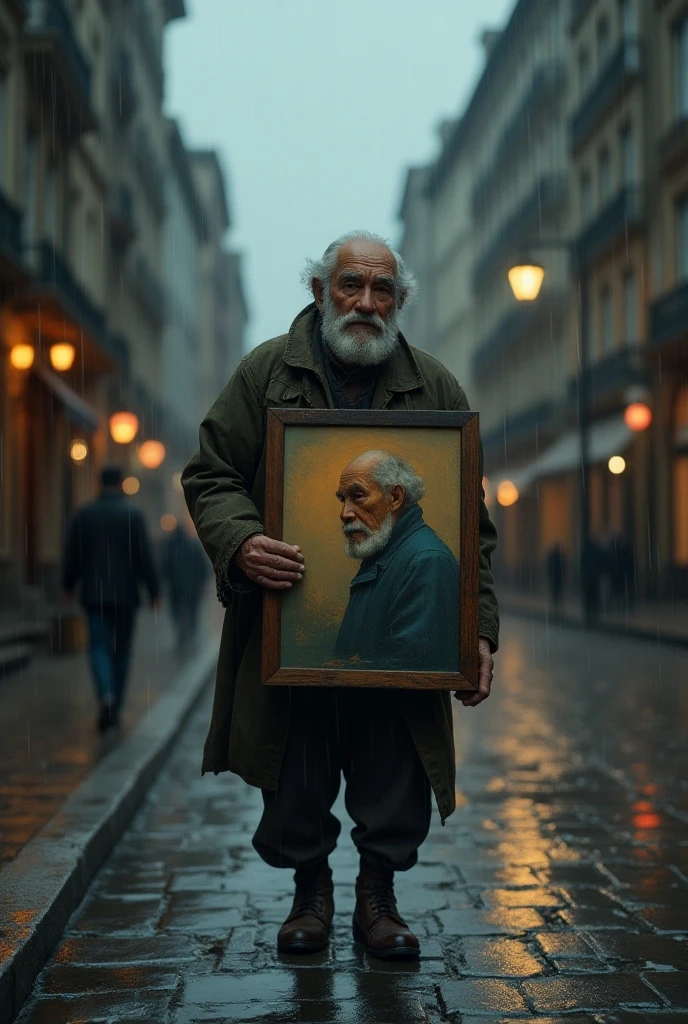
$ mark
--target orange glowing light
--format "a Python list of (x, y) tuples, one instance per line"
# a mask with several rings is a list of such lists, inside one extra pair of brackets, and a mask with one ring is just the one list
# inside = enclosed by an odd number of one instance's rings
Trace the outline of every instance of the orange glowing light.
[(641, 830), (649, 830), (657, 828), (661, 825), (661, 816), (655, 813), (644, 813), (640, 814), (634, 815), (632, 820), (635, 828)]
[(113, 414), (110, 418), (109, 423), (111, 436), (116, 443), (125, 444), (131, 442), (138, 432), (139, 426), (138, 418), (134, 413), (125, 411), (120, 411)]
[(53, 344), (50, 348), (50, 360), (54, 369), (60, 371), (65, 371), (70, 369), (74, 362), (76, 351), (74, 346), (69, 343), (65, 342)]
[(87, 458), (88, 452), (88, 445), (86, 441), (82, 439), (74, 439), (71, 444), (70, 449), (70, 456), (74, 462), (80, 462)]
[(122, 489), (126, 494), (131, 495), (137, 493), (140, 487), (139, 481), (136, 477), (130, 476), (123, 480), (122, 485)]
[(517, 487), (509, 480), (502, 480), (497, 489), (497, 501), (504, 507), (508, 507), (512, 505), (518, 500), (519, 494)]
[(142, 465), (146, 468), (151, 469), (155, 469), (164, 461), (166, 454), (165, 446), (159, 441), (155, 440), (146, 440), (140, 447), (138, 451), (138, 457)]
[(162, 516), (160, 521), (160, 525), (163, 530), (167, 532), (171, 532), (175, 529), (177, 522), (175, 516), (170, 513), (167, 513)]
[(16, 369), (25, 370), (30, 368), (34, 362), (35, 352), (33, 346), (27, 343), (21, 342), (14, 345), (10, 352), (10, 361), (12, 366)]
[(628, 428), (636, 432), (641, 432), (648, 428), (652, 421), (652, 412), (649, 406), (643, 402), (633, 402), (627, 406), (624, 412), (624, 420)]

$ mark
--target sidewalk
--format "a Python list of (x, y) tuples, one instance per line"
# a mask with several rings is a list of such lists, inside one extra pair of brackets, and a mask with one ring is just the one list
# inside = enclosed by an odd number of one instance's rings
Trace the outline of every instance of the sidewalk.
[[(63, 655), (37, 654), (26, 667), (0, 681), (0, 868), (7, 864), (53, 815), (99, 761), (111, 751), (139, 720), (149, 714), (183, 664), (175, 657), (173, 628), (165, 604), (157, 613), (143, 606), (138, 615), (126, 702), (120, 730), (100, 737), (95, 728), (97, 708), (86, 653)], [(209, 589), (201, 619), (203, 624), (199, 643), (219, 644), (222, 610)]]
[[(615, 634), (680, 645), (688, 645), (688, 603), (653, 602), (649, 603), (639, 603), (625, 613), (601, 613), (593, 626), (585, 627)], [(577, 628), (584, 628), (583, 616), (579, 601), (571, 596), (564, 600), (561, 618), (554, 616), (548, 598), (542, 593), (524, 592), (511, 587), (498, 584), (496, 588), (502, 613), (546, 619), (548, 623)]]

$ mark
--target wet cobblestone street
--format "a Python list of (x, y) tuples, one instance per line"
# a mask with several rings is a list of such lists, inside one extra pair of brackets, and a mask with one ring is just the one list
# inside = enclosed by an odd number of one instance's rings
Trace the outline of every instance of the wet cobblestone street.
[(23, 1024), (144, 1021), (171, 1024), (269, 1022), (380, 1024), (536, 1020), (618, 1024), (688, 1020), (688, 778), (686, 762), (688, 652), (646, 642), (587, 635), (514, 618), (506, 620), (492, 699), (478, 709), (456, 708), (458, 810), (442, 829), (437, 812), (417, 868), (395, 879), (400, 908), (422, 941), (420, 963), (389, 965), (369, 959), (352, 943), (350, 924), (357, 865), (341, 796), (336, 808), (345, 826), (334, 858), (336, 924), (328, 952), (307, 959), (279, 957), (275, 935), (292, 902), (291, 872), (268, 869), (254, 853), (250, 840), (262, 807), (259, 793), (232, 775), (199, 777), (200, 754), (209, 718), (209, 699), (204, 700), (142, 809), (91, 888), (18, 1020)]

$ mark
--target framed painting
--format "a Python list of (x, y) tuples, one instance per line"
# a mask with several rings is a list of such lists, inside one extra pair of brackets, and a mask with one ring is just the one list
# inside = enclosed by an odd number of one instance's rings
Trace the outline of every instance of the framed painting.
[(288, 591), (264, 590), (262, 680), (265, 685), (355, 686), (476, 691), (478, 684), (478, 598), (480, 451), (477, 412), (301, 410), (267, 410), (265, 527), (267, 535), (300, 547), (305, 565), (303, 578)]

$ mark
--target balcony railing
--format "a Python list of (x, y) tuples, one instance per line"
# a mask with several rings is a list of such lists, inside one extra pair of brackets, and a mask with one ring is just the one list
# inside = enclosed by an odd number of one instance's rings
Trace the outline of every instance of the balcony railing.
[(656, 351), (671, 343), (688, 339), (688, 280), (654, 302), (650, 308), (650, 336), (649, 347)]
[(501, 179), (513, 153), (532, 127), (540, 111), (545, 110), (550, 103), (562, 95), (565, 82), (565, 69), (562, 63), (553, 62), (536, 68), (531, 84), (518, 109), (504, 131), (497, 146), (490, 170), (479, 182), (474, 190), (471, 198), (473, 215), (479, 216)]
[(542, 223), (562, 209), (567, 199), (567, 180), (565, 175), (557, 174), (550, 174), (542, 177), (520, 206), (497, 233), (479, 261), (474, 265), (473, 276), (474, 288), (479, 289), (493, 273), (503, 265), (508, 256), (509, 249), (524, 241), (535, 244)]
[(549, 293), (545, 291), (535, 304), (524, 303), (517, 305), (502, 317), (495, 328), (478, 345), (472, 358), (472, 371), (475, 378), (483, 377), (498, 363), (524, 339), (530, 339), (539, 326), (546, 324), (549, 330), (552, 317), (561, 316), (566, 307), (567, 297), (566, 292), (553, 288)]
[[(69, 134), (73, 135), (96, 128), (97, 123), (91, 108), (91, 68), (75, 36), (70, 16), (63, 0), (23, 0), (27, 16), (23, 28), (23, 40), (25, 51), (31, 59), (28, 66), (35, 79), (37, 87), (42, 89), (61, 115)], [(43, 74), (40, 66), (44, 61), (49, 67), (50, 75)], [(54, 83), (56, 77), (62, 87), (56, 90)]]
[(140, 305), (148, 317), (157, 328), (161, 327), (166, 323), (168, 313), (167, 304), (167, 297), (165, 289), (151, 269), (145, 257), (139, 255), (135, 262), (131, 282)]
[[(649, 371), (642, 366), (638, 345), (631, 343), (601, 359), (588, 368), (587, 375), (589, 394), (589, 403), (593, 406), (611, 402), (622, 403), (624, 392), (627, 388), (638, 385), (647, 385), (649, 381)], [(577, 402), (579, 380), (575, 376), (567, 382), (567, 396), (569, 404), (575, 407)]]
[(632, 82), (638, 79), (642, 71), (642, 52), (640, 42), (636, 39), (626, 39), (620, 45), (585, 96), (571, 119), (571, 145), (574, 152), (581, 148), (603, 119)]
[(100, 344), (105, 340), (105, 317), (102, 311), (94, 305), (74, 276), (66, 262), (49, 242), (44, 242), (39, 246), (37, 276), (40, 283), (52, 287), (57, 293), (63, 304), (67, 303), (67, 309), (82, 326), (92, 339)]
[(20, 260), (21, 240), (21, 213), (5, 197), (0, 190), (0, 251), (16, 260)]
[(503, 449), (505, 442), (510, 447), (514, 447), (537, 437), (540, 444), (546, 439), (546, 435), (553, 431), (557, 410), (553, 400), (544, 400), (531, 405), (519, 412), (505, 416), (502, 424), (481, 437), (486, 458)]
[(643, 226), (645, 221), (644, 190), (639, 186), (630, 186), (623, 189), (605, 206), (594, 220), (579, 236), (576, 242), (578, 258), (582, 265), (586, 266), (603, 254), (619, 239), (625, 244), (628, 236)]

